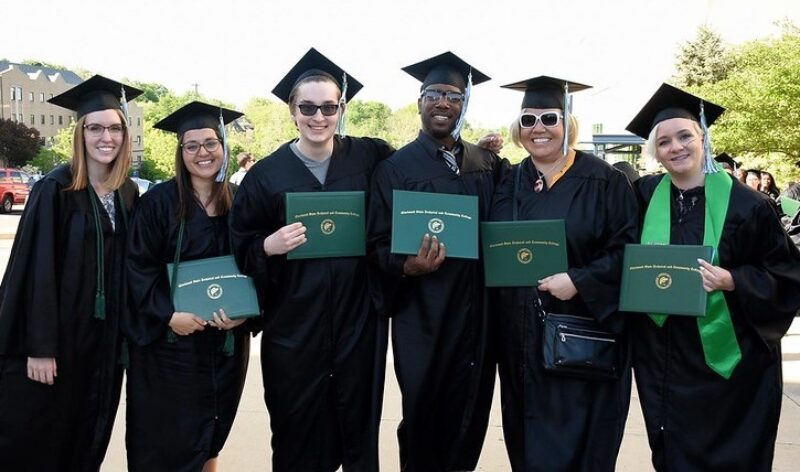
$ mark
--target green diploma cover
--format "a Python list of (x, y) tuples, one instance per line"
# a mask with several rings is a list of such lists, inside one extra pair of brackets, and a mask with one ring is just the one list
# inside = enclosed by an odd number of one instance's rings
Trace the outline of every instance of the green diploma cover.
[(800, 201), (795, 200), (787, 197), (780, 197), (780, 202), (783, 213), (792, 218), (800, 209)]
[(391, 239), (391, 253), (417, 255), (425, 233), (436, 237), (440, 242), (445, 244), (447, 258), (455, 258), (478, 259), (478, 198), (474, 196), (394, 190)]
[(648, 245), (626, 244), (624, 256), (620, 297), (620, 311), (639, 312), (659, 315), (668, 314), (701, 317), (706, 315), (707, 292), (703, 288), (697, 258), (710, 262), (713, 258), (713, 248), (709, 246), (677, 245)]
[(286, 194), (286, 223), (302, 222), (306, 229), (307, 241), (287, 254), (287, 259), (299, 259), (364, 256), (366, 252), (365, 221), (365, 197), (363, 191), (349, 191), (345, 192), (299, 192)]
[(484, 261), (485, 281), (486, 286), (493, 287), (536, 286), (539, 279), (568, 270), (564, 219), (529, 221), (481, 222), (481, 237)]
[[(206, 320), (211, 320), (214, 312), (223, 309), (229, 318), (234, 319), (258, 316), (260, 312), (253, 279), (240, 273), (232, 255), (180, 262), (175, 279), (177, 285), (174, 289), (173, 302), (176, 311), (193, 313)], [(173, 263), (167, 264), (167, 275), (172, 284)]]

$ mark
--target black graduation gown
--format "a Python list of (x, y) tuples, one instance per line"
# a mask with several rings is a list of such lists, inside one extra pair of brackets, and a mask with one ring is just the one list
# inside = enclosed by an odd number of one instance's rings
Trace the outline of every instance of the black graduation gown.
[[(171, 299), (166, 265), (174, 260), (180, 222), (176, 214), (178, 203), (177, 185), (174, 179), (153, 187), (143, 196), (132, 221), (128, 252), (128, 277), (132, 305), (130, 317), (123, 320), (123, 329), (131, 341), (127, 388), (127, 425), (126, 438), (128, 465), (130, 471), (200, 471), (207, 460), (218, 455), (231, 429), (243, 388), (249, 356), (249, 341), (245, 324), (234, 329), (234, 352), (231, 357), (222, 352), (226, 333), (211, 327), (187, 336), (176, 336), (176, 342), (168, 342), (168, 323), (174, 311)], [(187, 261), (230, 254), (227, 215), (210, 217), (196, 203), (185, 225), (180, 260)]]
[(594, 381), (550, 375), (542, 367), (542, 324), (533, 309), (533, 301), (537, 293), (535, 288), (502, 288), (492, 290), (492, 319), (496, 323), (498, 363), (501, 386), (504, 437), (513, 471), (614, 471), (628, 412), (631, 388), (630, 349), (627, 340), (627, 321), (618, 311), (618, 295), (624, 245), (635, 242), (638, 234), (638, 206), (635, 193), (625, 175), (593, 155), (577, 151), (574, 163), (552, 187), (536, 194), (533, 189), (537, 174), (529, 158), (508, 172), (494, 198), (491, 213), (491, 220), (512, 220), (516, 174), (521, 171), (516, 198), (518, 220), (565, 219), (569, 276), (579, 293), (572, 300), (562, 301), (543, 291), (540, 295), (546, 311), (592, 317), (600, 321), (606, 329), (618, 334), (623, 357), (620, 379), (615, 381)]
[(373, 177), (371, 198), (368, 215), (368, 236), (370, 244), (375, 246), (385, 285), (382, 309), (392, 316), (392, 342), (396, 374), (402, 395), (403, 419), (398, 429), (401, 469), (406, 471), (474, 470), (479, 456), (487, 426), (496, 367), (489, 357), (489, 329), (484, 305), (482, 264), (475, 260), (447, 258), (435, 272), (419, 277), (403, 277), (403, 264), (408, 256), (391, 254), (392, 194), (393, 189), (479, 196), (479, 219), (486, 220), (495, 185), (505, 164), (498, 156), (462, 140), (463, 152), (460, 175), (456, 175), (437, 153), (438, 144), (422, 131), (417, 139), (399, 150), (389, 159), (379, 165)]
[[(119, 401), (123, 370), (119, 357), (122, 342), (119, 330), (120, 311), (124, 305), (124, 277), (123, 262), (126, 234), (126, 225), (121, 201), (129, 214), (139, 193), (135, 185), (128, 180), (115, 195), (116, 232), (101, 204), (97, 201), (103, 231), (106, 310), (105, 320), (94, 319), (97, 270), (96, 231), (92, 208), (87, 191), (65, 191), (73, 179), (69, 165), (62, 165), (49, 173), (34, 186), (22, 214), (0, 292), (0, 470), (59, 471), (97, 471), (106, 453)], [(27, 378), (27, 357), (56, 357), (57, 377), (52, 387)]]
[[(718, 248), (721, 266), (732, 273), (736, 290), (724, 293), (743, 357), (727, 381), (706, 365), (695, 318), (670, 315), (661, 329), (644, 314), (634, 314), (634, 371), (648, 434), (654, 467), (661, 471), (770, 471), (772, 463), (781, 403), (782, 385), (780, 339), (786, 332), (800, 304), (800, 255), (783, 230), (768, 198), (734, 180), (721, 242)], [(703, 244), (704, 198), (702, 188), (685, 191), (684, 202), (697, 197), (697, 203), (681, 222), (678, 217), (675, 200), (678, 192), (673, 185), (670, 244)], [(645, 211), (661, 175), (640, 179), (637, 183)]]
[(371, 174), (377, 162), (392, 153), (393, 149), (380, 139), (336, 137), (324, 186), (318, 181), (286, 143), (268, 157), (257, 162), (249, 171), (236, 195), (231, 218), (234, 249), (240, 269), (256, 279), (261, 306), (264, 313), (261, 356), (265, 399), (271, 421), (273, 471), (334, 471), (342, 464), (345, 471), (373, 471), (378, 469), (378, 432), (382, 402), (388, 324), (372, 308), (368, 257), (289, 260), (283, 255), (266, 258), (263, 248), (265, 238), (285, 225), (285, 196), (287, 192), (368, 191)]

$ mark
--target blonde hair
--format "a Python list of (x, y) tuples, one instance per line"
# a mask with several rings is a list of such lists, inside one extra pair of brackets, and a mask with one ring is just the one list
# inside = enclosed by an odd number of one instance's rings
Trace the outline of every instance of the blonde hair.
[(341, 89), (334, 79), (326, 75), (319, 74), (317, 75), (312, 75), (304, 78), (296, 83), (291, 90), (288, 101), (288, 105), (291, 113), (293, 114), (296, 103), (296, 97), (299, 87), (304, 84), (312, 82), (328, 82), (334, 84), (337, 90), (337, 101), (341, 100), (342, 93)]
[[(568, 116), (570, 127), (567, 139), (569, 147), (574, 147), (577, 143), (579, 128), (579, 124), (577, 119), (572, 113)], [(523, 147), (520, 140), (521, 127), (519, 121), (519, 115), (509, 126), (510, 138), (515, 145), (519, 147)]]
[[(643, 156), (657, 161), (657, 134), (661, 121), (652, 128), (644, 145), (643, 144), (642, 152)], [(693, 120), (689, 120), (693, 124), (693, 129), (698, 135), (701, 140), (704, 134), (699, 123)]]
[[(85, 189), (89, 184), (84, 132), (84, 127), (86, 120), (86, 114), (76, 122), (73, 137), (73, 154), (71, 162), (72, 182), (65, 190), (76, 191)], [(110, 165), (111, 169), (105, 182), (111, 189), (116, 190), (122, 186), (127, 178), (131, 163), (131, 155), (132, 147), (126, 119), (121, 110), (115, 109), (121, 120), (124, 132), (124, 139), (122, 145), (116, 157)]]

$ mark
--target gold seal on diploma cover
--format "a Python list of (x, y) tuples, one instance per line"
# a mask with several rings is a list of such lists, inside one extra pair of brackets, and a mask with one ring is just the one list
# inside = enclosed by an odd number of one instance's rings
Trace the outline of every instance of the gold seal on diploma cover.
[(328, 235), (332, 234), (335, 230), (336, 229), (335, 222), (331, 219), (325, 219), (321, 222), (320, 227), (320, 229), (323, 234)]
[(522, 264), (530, 264), (533, 260), (533, 254), (531, 250), (527, 248), (521, 248), (517, 253), (517, 257), (518, 261)]
[(432, 218), (428, 224), (428, 228), (432, 233), (436, 234), (440, 233), (445, 229), (445, 225), (442, 219), (436, 218)]
[(670, 274), (666, 273), (659, 273), (655, 279), (655, 283), (658, 288), (663, 290), (667, 289), (671, 286), (672, 282), (672, 278)]
[(223, 288), (218, 284), (214, 283), (209, 285), (207, 289), (207, 295), (210, 299), (215, 300), (220, 298), (223, 294)]

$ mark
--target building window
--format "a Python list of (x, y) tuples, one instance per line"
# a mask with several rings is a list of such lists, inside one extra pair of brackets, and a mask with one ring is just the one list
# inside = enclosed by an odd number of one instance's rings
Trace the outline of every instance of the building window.
[(54, 115), (50, 115), (50, 125), (54, 125), (55, 123)]
[(40, 93), (39, 96), (40, 103), (44, 103), (45, 99), (45, 97), (44, 93)]
[(34, 94), (33, 92), (29, 92), (29, 101), (33, 102), (34, 100)]
[(139, 134), (136, 139), (136, 144), (139, 145), (141, 144), (141, 137)]
[(30, 116), (30, 123), (32, 126), (35, 125), (35, 116), (36, 115), (32, 114)]
[(45, 125), (45, 115), (41, 114), (43, 115), (40, 115), (40, 123), (41, 125)]
[(10, 86), (10, 101), (14, 101), (16, 96), (16, 87), (12, 86), (11, 88)]
[(141, 127), (141, 117), (137, 117), (137, 126)]
[(58, 122), (59, 126), (63, 125), (63, 117), (64, 116), (60, 115), (58, 117)]
[[(22, 101), (22, 99), (23, 91), (21, 86), (18, 86), (17, 89), (17, 101)], [(20, 116), (20, 122), (22, 119), (21, 114)]]
[(52, 93), (51, 94), (50, 92), (49, 97), (51, 100), (54, 96), (54, 94)]

